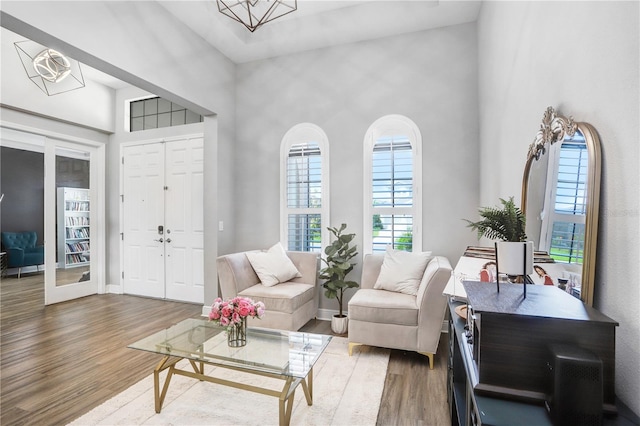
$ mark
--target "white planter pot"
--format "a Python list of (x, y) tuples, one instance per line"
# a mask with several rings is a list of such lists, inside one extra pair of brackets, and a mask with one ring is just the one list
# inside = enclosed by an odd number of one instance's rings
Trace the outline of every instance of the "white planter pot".
[(346, 334), (348, 330), (348, 318), (346, 315), (343, 317), (339, 317), (338, 315), (334, 315), (332, 318), (331, 323), (331, 328), (334, 333), (339, 335)]
[(533, 273), (533, 242), (506, 242), (502, 241), (496, 243), (499, 272), (508, 274), (509, 275), (525, 275)]

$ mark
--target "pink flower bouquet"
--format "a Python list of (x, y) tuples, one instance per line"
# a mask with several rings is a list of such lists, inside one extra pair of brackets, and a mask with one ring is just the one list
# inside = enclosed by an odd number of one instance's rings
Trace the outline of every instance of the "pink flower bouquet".
[(237, 297), (224, 301), (220, 298), (215, 299), (209, 315), (209, 319), (216, 322), (223, 327), (230, 327), (240, 323), (248, 317), (254, 317), (261, 318), (264, 314), (265, 310), (265, 306), (263, 302), (255, 302), (251, 299), (243, 297)]

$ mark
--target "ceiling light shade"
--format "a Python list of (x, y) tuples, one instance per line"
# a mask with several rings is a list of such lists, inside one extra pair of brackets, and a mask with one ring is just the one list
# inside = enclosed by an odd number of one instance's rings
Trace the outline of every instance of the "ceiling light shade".
[(64, 55), (52, 49), (45, 49), (32, 60), (34, 69), (42, 78), (50, 82), (55, 83), (62, 81), (71, 73), (71, 63)]
[(29, 79), (44, 92), (50, 96), (85, 87), (84, 77), (79, 62), (53, 49), (51, 49), (29, 40), (14, 43), (16, 50)]
[(253, 32), (262, 25), (275, 19), (297, 10), (297, 0), (217, 0), (218, 8), (221, 13), (243, 24), (249, 31)]

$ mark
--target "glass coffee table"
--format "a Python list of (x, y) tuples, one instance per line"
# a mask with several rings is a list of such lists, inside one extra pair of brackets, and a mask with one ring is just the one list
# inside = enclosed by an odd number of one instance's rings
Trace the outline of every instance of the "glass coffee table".
[[(160, 413), (172, 376), (175, 374), (272, 396), (279, 398), (279, 425), (286, 425), (290, 423), (294, 395), (297, 387), (301, 384), (308, 405), (312, 405), (313, 387), (313, 366), (331, 340), (331, 336), (307, 333), (253, 328), (247, 328), (247, 345), (242, 347), (228, 347), (225, 329), (205, 319), (187, 319), (175, 325), (129, 345), (129, 348), (152, 352), (164, 356), (153, 371), (154, 382), (155, 412)], [(279, 390), (239, 383), (205, 374), (203, 364), (284, 380), (283, 388)], [(193, 371), (179, 368), (176, 364), (183, 359), (188, 360)], [(161, 389), (160, 372), (169, 369)]]

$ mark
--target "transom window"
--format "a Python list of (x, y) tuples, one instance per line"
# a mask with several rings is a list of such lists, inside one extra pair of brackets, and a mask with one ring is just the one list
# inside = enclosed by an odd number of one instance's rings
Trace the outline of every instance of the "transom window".
[(365, 227), (364, 244), (366, 252), (384, 252), (388, 246), (398, 250), (413, 251), (421, 251), (421, 207), (419, 186), (421, 181), (421, 162), (418, 154), (421, 143), (421, 137), (418, 129), (412, 121), (402, 116), (393, 115), (381, 118), (370, 127), (365, 137), (365, 190), (364, 223)]
[(281, 242), (286, 246), (288, 250), (321, 252), (323, 247), (328, 243), (328, 235), (325, 229), (328, 225), (328, 195), (327, 191), (328, 173), (327, 155), (328, 145), (323, 131), (318, 127), (308, 123), (295, 126), (283, 137), (281, 153), (283, 157), (282, 178), (282, 187)]
[(180, 105), (159, 97), (155, 97), (139, 100), (131, 101), (129, 105), (130, 121), (130, 132), (167, 127), (203, 122), (203, 117), (195, 112), (191, 111)]

